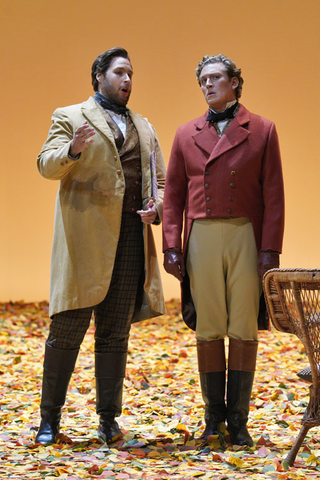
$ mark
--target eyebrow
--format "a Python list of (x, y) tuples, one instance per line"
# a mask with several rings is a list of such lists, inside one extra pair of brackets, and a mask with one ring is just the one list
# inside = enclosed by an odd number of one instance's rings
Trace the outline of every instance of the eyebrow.
[(222, 76), (222, 73), (220, 72), (212, 72), (207, 74), (201, 75), (200, 74), (199, 80), (200, 82), (204, 79), (208, 78), (212, 76), (216, 76), (218, 75)]

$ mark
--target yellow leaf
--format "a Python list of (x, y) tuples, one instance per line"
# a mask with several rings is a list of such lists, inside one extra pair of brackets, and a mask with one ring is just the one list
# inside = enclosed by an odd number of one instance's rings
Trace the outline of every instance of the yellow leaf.
[(232, 465), (237, 466), (235, 467), (239, 468), (243, 467), (244, 463), (244, 462), (241, 458), (237, 457), (231, 457), (233, 456), (229, 457), (228, 462), (229, 463)]
[(317, 456), (316, 457), (313, 453), (306, 459), (307, 463), (314, 464), (320, 464), (320, 463)]

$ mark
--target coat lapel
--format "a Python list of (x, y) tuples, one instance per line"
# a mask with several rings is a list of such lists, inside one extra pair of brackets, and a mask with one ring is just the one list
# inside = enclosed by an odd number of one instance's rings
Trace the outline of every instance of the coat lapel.
[(207, 113), (202, 117), (196, 121), (195, 126), (199, 130), (193, 137), (197, 145), (209, 154), (208, 163), (214, 161), (223, 154), (243, 143), (247, 139), (250, 134), (249, 127), (244, 126), (250, 122), (249, 112), (241, 104), (239, 111), (235, 118), (220, 139), (215, 129), (209, 128), (205, 120)]
[(209, 155), (211, 154), (219, 140), (219, 137), (214, 127), (210, 128), (207, 122), (206, 123), (207, 111), (206, 114), (199, 118), (195, 120), (195, 125), (197, 132), (193, 136), (196, 145), (199, 147)]
[(152, 197), (151, 190), (151, 182), (150, 159), (150, 154), (155, 148), (155, 146), (150, 144), (151, 138), (154, 138), (151, 134), (151, 128), (148, 124), (146, 120), (141, 117), (140, 115), (135, 113), (130, 110), (130, 115), (133, 122), (137, 130), (139, 138), (140, 145), (141, 161), (141, 165), (143, 173), (142, 193), (143, 199)]
[(90, 122), (97, 129), (105, 136), (108, 138), (108, 139), (114, 146), (116, 148), (114, 136), (107, 122), (99, 108), (97, 106), (95, 101), (91, 96), (87, 101), (82, 103), (81, 110), (83, 114)]

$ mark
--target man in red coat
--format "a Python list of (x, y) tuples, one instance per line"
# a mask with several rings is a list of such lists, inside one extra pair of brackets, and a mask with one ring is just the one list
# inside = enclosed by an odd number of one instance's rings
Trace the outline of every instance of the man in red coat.
[[(196, 332), (198, 363), (202, 394), (205, 405), (205, 427), (203, 438), (221, 431), (221, 424), (226, 422), (231, 444), (253, 446), (253, 441), (247, 429), (248, 414), (255, 369), (258, 344), (258, 320), (262, 289), (261, 279), (268, 269), (278, 267), (282, 244), (284, 225), (284, 199), (282, 170), (278, 139), (275, 126), (272, 122), (250, 112), (238, 102), (241, 95), (243, 82), (241, 71), (232, 60), (221, 54), (203, 57), (196, 70), (197, 79), (209, 108), (204, 115), (178, 128), (173, 145), (166, 180), (163, 218), (164, 268), (182, 283), (182, 304), (184, 321)], [(229, 344), (228, 360), (227, 393), (225, 400), (226, 380), (225, 337)], [(184, 226), (183, 250), (181, 239)]]

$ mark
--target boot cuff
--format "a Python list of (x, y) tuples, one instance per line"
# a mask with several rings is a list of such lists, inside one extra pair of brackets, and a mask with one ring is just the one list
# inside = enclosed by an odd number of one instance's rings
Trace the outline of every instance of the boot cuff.
[(229, 348), (228, 369), (238, 371), (253, 372), (255, 371), (258, 346), (258, 341), (247, 341), (229, 338)]
[(197, 341), (197, 345), (198, 367), (200, 373), (221, 372), (226, 370), (225, 352), (224, 343), (224, 339), (209, 341)]

